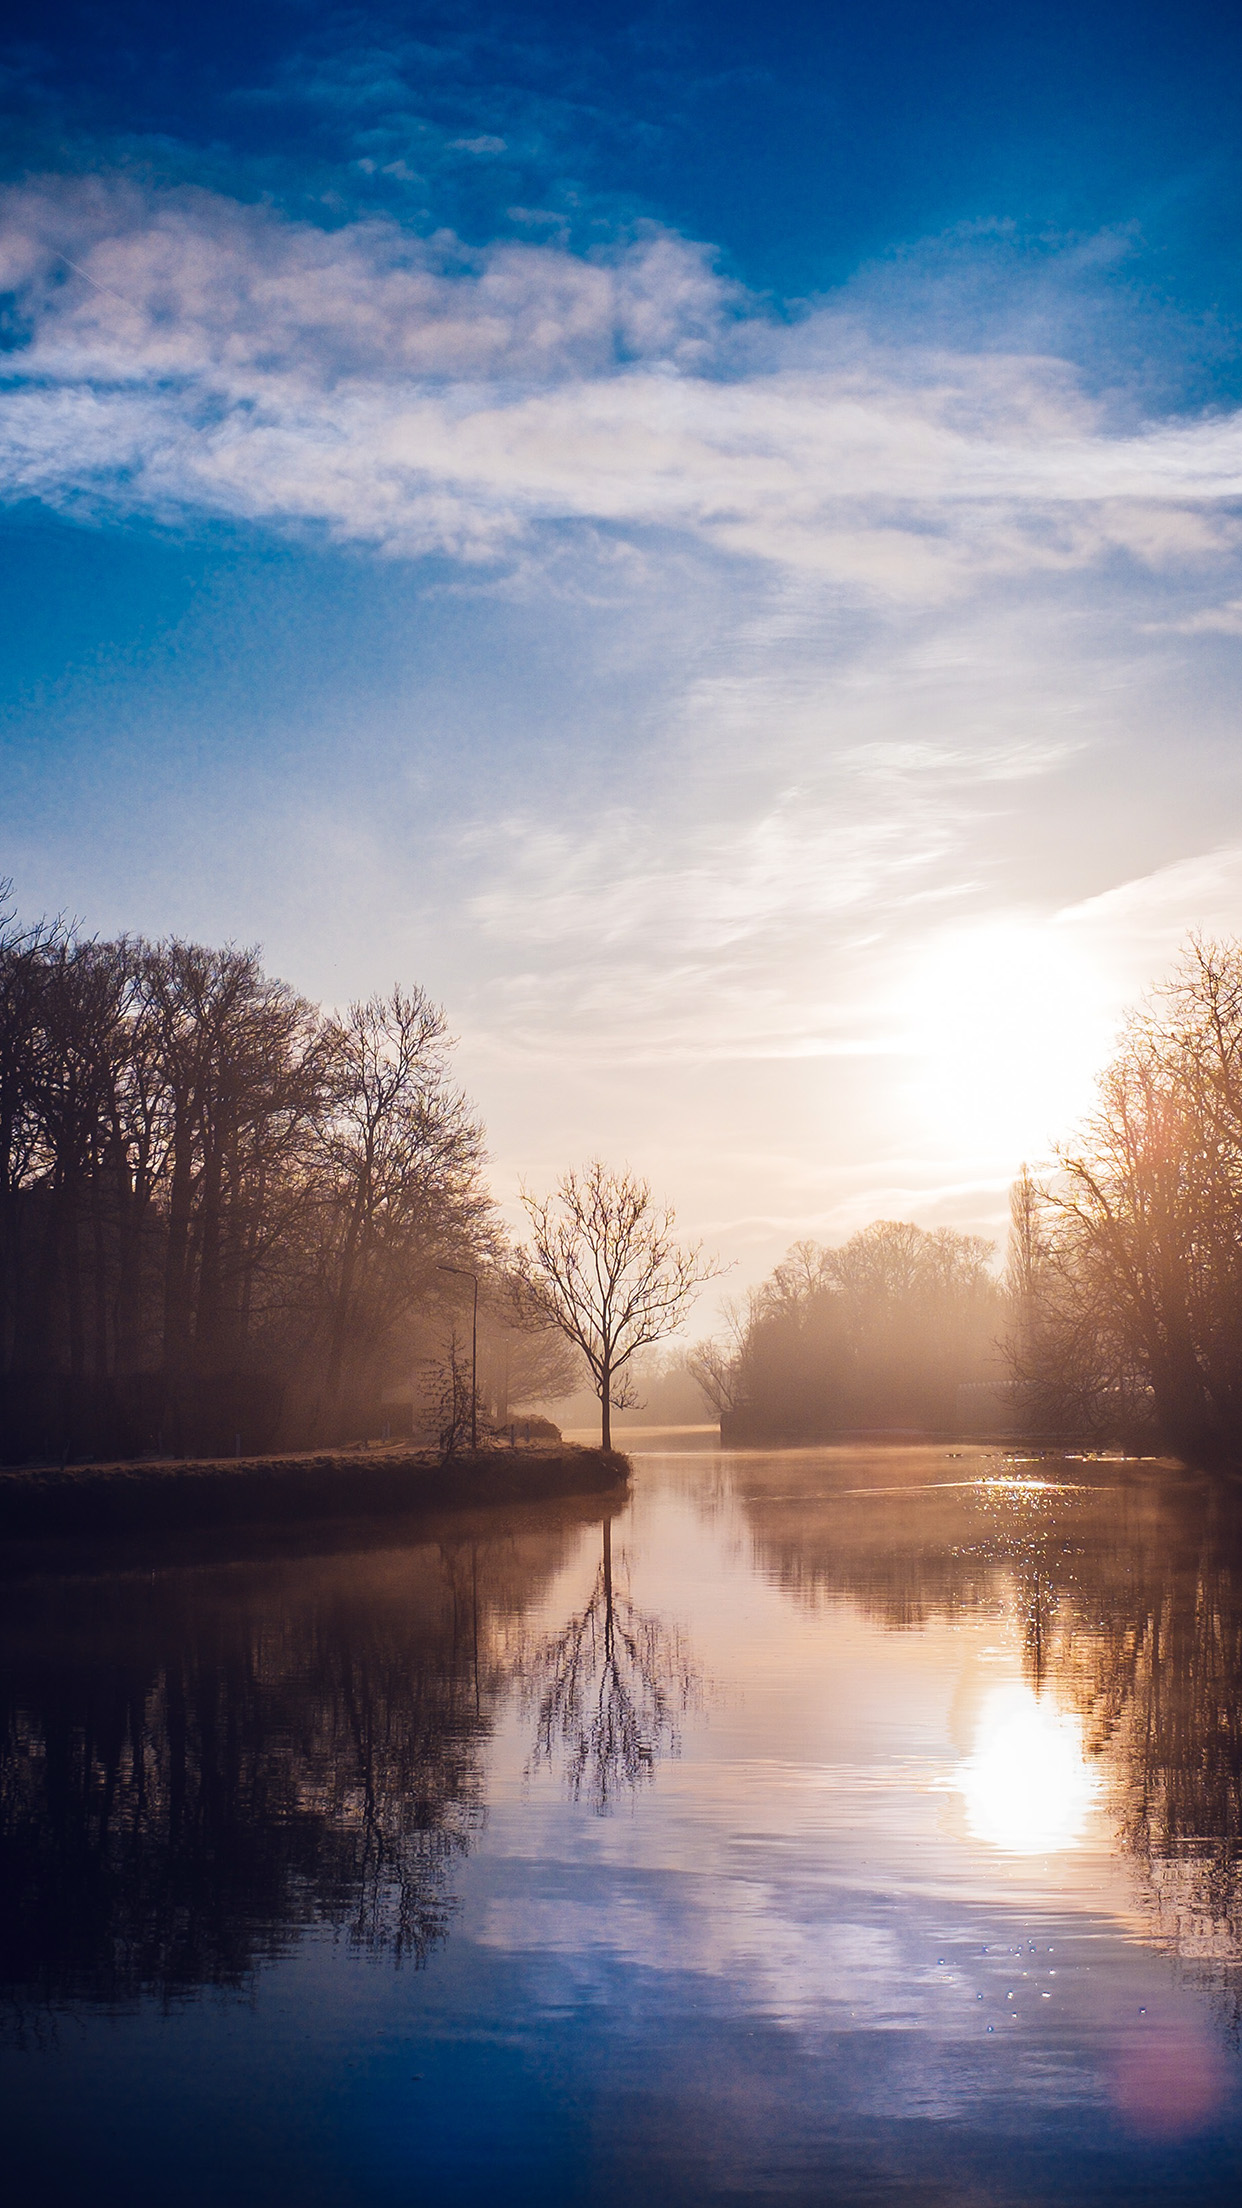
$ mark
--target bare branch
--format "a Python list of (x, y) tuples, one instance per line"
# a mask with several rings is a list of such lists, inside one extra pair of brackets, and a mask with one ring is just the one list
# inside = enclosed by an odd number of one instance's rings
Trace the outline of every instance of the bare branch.
[(675, 1332), (700, 1286), (718, 1274), (718, 1265), (703, 1255), (701, 1245), (685, 1246), (675, 1241), (675, 1213), (654, 1203), (649, 1185), (630, 1173), (611, 1171), (597, 1160), (566, 1174), (552, 1194), (540, 1198), (523, 1189), (522, 1198), (531, 1226), (531, 1245), (521, 1258), (521, 1273), (535, 1307), (583, 1354), (601, 1405), (603, 1446), (611, 1446), (611, 1409), (625, 1407), (626, 1367), (636, 1353)]

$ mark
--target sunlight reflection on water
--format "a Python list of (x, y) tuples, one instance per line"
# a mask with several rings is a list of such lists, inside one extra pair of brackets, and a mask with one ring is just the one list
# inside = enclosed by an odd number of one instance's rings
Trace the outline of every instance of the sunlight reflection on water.
[(992, 1689), (981, 1709), (974, 1750), (960, 1765), (954, 1784), (964, 1799), (968, 1826), (973, 1836), (1011, 1854), (1043, 1854), (1073, 1847), (1081, 1840), (1090, 1810), (1099, 1798), (1102, 1783), (1085, 1759), (1081, 1721), (1019, 1682)]

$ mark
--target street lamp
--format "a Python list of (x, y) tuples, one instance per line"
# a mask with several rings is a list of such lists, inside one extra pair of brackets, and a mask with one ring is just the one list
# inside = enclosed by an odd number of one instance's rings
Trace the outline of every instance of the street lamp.
[(471, 1451), (477, 1453), (477, 1324), (478, 1302), (478, 1275), (465, 1269), (439, 1263), (437, 1269), (473, 1281), (472, 1340), (471, 1436)]

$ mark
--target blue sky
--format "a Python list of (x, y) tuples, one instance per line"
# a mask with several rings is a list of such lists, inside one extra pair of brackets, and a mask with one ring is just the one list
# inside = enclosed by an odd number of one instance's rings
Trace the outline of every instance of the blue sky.
[(492, 1138), (499, 1194), (598, 1148), (645, 1171), (751, 1277), (801, 1231), (834, 1237), (879, 1212), (994, 1229), (1009, 1173), (1073, 1120), (1121, 1006), (1162, 970), (1189, 926), (1236, 930), (1242, 905), (1242, 776), (1239, 772), (1242, 22), (1210, 7), (323, 8), (256, 5), (185, 23), (160, 6), (7, 10), (3, 73), (0, 739), (4, 771), (1, 861), (25, 910), (71, 909), (94, 926), (263, 941), (272, 967), (323, 999), (417, 977), (444, 999)]

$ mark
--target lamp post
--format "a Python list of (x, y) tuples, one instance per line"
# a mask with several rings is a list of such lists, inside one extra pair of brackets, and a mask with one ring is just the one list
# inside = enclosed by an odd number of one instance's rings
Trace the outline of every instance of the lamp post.
[(477, 1323), (478, 1301), (478, 1275), (465, 1269), (439, 1263), (437, 1269), (461, 1277), (471, 1279), (473, 1286), (472, 1332), (471, 1439), (471, 1451), (477, 1452)]

